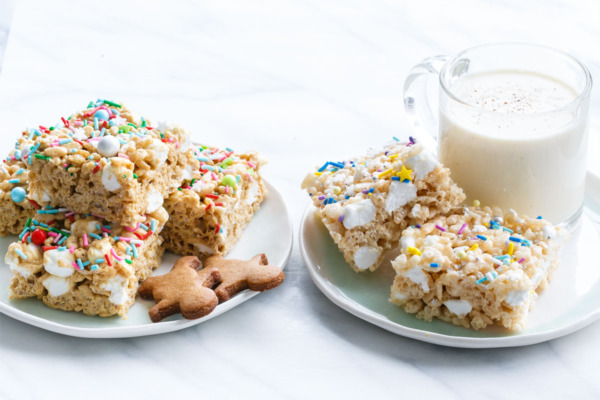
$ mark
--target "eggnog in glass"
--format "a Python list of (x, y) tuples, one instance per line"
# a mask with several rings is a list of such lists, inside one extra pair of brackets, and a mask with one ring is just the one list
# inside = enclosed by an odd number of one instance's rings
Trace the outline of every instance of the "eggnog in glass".
[[(587, 116), (591, 78), (586, 68), (579, 62), (562, 52), (539, 46), (516, 44), (497, 44), (477, 47), (466, 51), (451, 59), (436, 58), (444, 64), (440, 67), (439, 126), (437, 138), (437, 148), (440, 161), (450, 169), (452, 179), (466, 192), (469, 201), (479, 200), (482, 205), (497, 206), (534, 217), (540, 216), (554, 223), (574, 224), (581, 215), (585, 185), (587, 142)], [(416, 119), (415, 101), (409, 86), (405, 96), (406, 111)]]

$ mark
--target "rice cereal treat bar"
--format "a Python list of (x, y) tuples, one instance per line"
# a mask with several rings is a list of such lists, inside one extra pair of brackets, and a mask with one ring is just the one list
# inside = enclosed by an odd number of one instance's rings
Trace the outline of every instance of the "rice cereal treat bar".
[(68, 119), (62, 119), (62, 123), (49, 128), (41, 127), (24, 132), (21, 140), (32, 141), (33, 145), (21, 151), (31, 171), (28, 197), (41, 206), (64, 207), (77, 213), (92, 213), (108, 220), (130, 226), (143, 221), (145, 214), (155, 211), (163, 204), (163, 198), (179, 187), (181, 175), (194, 169), (197, 164), (190, 149), (191, 145), (187, 133), (177, 127), (153, 127), (143, 118), (138, 121), (126, 107), (103, 99), (90, 103), (86, 109), (73, 115)]
[(410, 313), (416, 313), (417, 317), (429, 321), (435, 317), (468, 328), (481, 329), (494, 323), (512, 330), (522, 329), (529, 311), (538, 295), (547, 285), (559, 264), (559, 251), (569, 235), (563, 228), (553, 226), (545, 220), (520, 217), (513, 211), (503, 215), (500, 209), (468, 207), (448, 216), (440, 216), (420, 227), (411, 227), (404, 231), (401, 240), (401, 254), (392, 262), (396, 275), (391, 290), (391, 301)]
[(194, 148), (196, 160), (201, 164), (193, 173), (185, 176), (182, 186), (165, 200), (164, 206), (169, 214), (169, 219), (161, 235), (164, 239), (166, 250), (181, 255), (194, 255), (202, 259), (215, 254), (224, 255), (230, 250), (240, 237), (243, 230), (259, 207), (266, 194), (266, 190), (259, 172), (260, 167), (266, 162), (258, 153), (235, 153), (230, 148), (222, 149), (204, 146)]
[(37, 297), (50, 307), (67, 311), (80, 311), (86, 314), (105, 317), (115, 315), (124, 316), (134, 302), (139, 282), (147, 278), (153, 269), (159, 266), (163, 252), (159, 233), (168, 217), (162, 206), (135, 228), (129, 228), (88, 215), (79, 215), (71, 212), (64, 214), (64, 210), (48, 209), (40, 210), (51, 213), (39, 214), (45, 219), (57, 217), (47, 222), (36, 219), (29, 219), (16, 242), (10, 244), (5, 260), (14, 274), (10, 284), (10, 299)]
[(356, 271), (374, 270), (378, 268), (386, 251), (397, 246), (402, 231), (409, 226), (419, 224), (440, 214), (446, 213), (463, 201), (465, 197), (461, 189), (452, 182), (449, 170), (438, 163), (424, 147), (411, 139), (410, 143), (395, 142), (378, 151), (371, 151), (367, 155), (340, 162), (327, 162), (304, 179), (302, 186), (310, 195), (321, 219), (350, 266)]

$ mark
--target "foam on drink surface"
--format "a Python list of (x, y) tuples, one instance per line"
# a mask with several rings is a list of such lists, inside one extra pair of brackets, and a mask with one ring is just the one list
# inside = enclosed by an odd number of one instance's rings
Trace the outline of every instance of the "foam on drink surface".
[(460, 99), (467, 103), (489, 111), (504, 113), (532, 113), (552, 111), (566, 105), (577, 97), (574, 90), (562, 82), (547, 76), (534, 73), (514, 71), (496, 71), (484, 73), (473, 74), (458, 80), (452, 88), (452, 92)]
[[(456, 81), (451, 88), (452, 93), (462, 101), (476, 108), (467, 109), (458, 105), (450, 113), (465, 124), (472, 125), (484, 130), (490, 135), (517, 137), (526, 137), (541, 136), (549, 133), (556, 128), (569, 123), (573, 115), (563, 113), (549, 114), (547, 118), (543, 120), (530, 118), (530, 114), (549, 112), (560, 109), (577, 98), (577, 93), (570, 87), (564, 83), (551, 77), (537, 73), (520, 71), (494, 71), (490, 72), (471, 74)], [(493, 112), (493, 116), (489, 116), (489, 111)]]

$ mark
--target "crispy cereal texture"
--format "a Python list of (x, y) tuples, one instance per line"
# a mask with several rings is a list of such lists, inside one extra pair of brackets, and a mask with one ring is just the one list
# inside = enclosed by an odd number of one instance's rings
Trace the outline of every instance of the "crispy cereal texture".
[(217, 268), (208, 268), (202, 274), (198, 274), (197, 270), (202, 264), (198, 257), (188, 256), (178, 259), (171, 271), (165, 275), (149, 278), (139, 287), (138, 294), (145, 299), (153, 299), (158, 303), (148, 312), (152, 322), (158, 322), (171, 315), (179, 313), (186, 319), (197, 319), (211, 313), (218, 304), (218, 298), (211, 288), (220, 281), (220, 274)]
[(248, 261), (236, 260), (227, 260), (219, 255), (209, 257), (204, 261), (205, 268), (198, 273), (201, 275), (210, 274), (212, 269), (217, 269), (220, 273), (222, 281), (214, 290), (218, 297), (220, 302), (226, 301), (236, 294), (246, 289), (260, 292), (272, 289), (278, 286), (283, 282), (285, 275), (281, 269), (275, 266), (269, 265), (265, 254), (258, 254)]
[(447, 216), (440, 216), (417, 228), (409, 228), (404, 231), (401, 241), (401, 254), (391, 263), (397, 273), (391, 289), (391, 302), (427, 321), (437, 318), (466, 328), (481, 329), (493, 324), (512, 330), (522, 329), (538, 294), (546, 287), (559, 263), (559, 250), (570, 235), (560, 226), (554, 227), (545, 220), (519, 216), (513, 212), (504, 213), (499, 209), (464, 207)]

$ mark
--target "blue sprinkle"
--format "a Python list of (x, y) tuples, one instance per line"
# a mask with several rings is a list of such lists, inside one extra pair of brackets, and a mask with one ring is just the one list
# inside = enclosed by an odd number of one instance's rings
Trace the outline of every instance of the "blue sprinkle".
[(480, 279), (475, 282), (478, 285), (488, 280), (488, 278), (486, 277), (484, 277)]
[(103, 258), (99, 258), (95, 260), (96, 265), (97, 264), (104, 263), (105, 261), (105, 259)]
[(89, 260), (84, 262), (80, 265), (82, 265), (84, 267), (90, 264), (91, 264)]
[(99, 235), (94, 233), (89, 233), (88, 235), (93, 238), (98, 239), (96, 240), (100, 240), (103, 238)]
[(94, 271), (98, 269), (99, 268), (97, 264), (93, 264), (90, 268), (91, 271)]
[(154, 219), (152, 219), (151, 224), (151, 229), (154, 233), (156, 230), (156, 220)]
[(12, 184), (17, 183), (21, 182), (20, 181), (19, 179), (11, 179), (7, 181)]
[(139, 226), (143, 229), (143, 230), (148, 231), (149, 227), (148, 229), (148, 226), (142, 223), (141, 222)]
[(16, 173), (16, 175), (21, 175), (25, 170), (22, 168), (20, 168)]
[(439, 264), (437, 263), (430, 263), (430, 267), (434, 268), (438, 268), (439, 266)]
[(393, 138), (392, 136), (393, 140), (398, 141), (396, 142), (400, 141), (397, 137), (393, 136)]
[(27, 256), (18, 249), (15, 249), (15, 251), (23, 260), (27, 260)]
[(523, 240), (519, 238), (511, 236), (510, 238), (509, 236), (509, 240), (514, 242), (521, 243)]
[(63, 236), (63, 238), (58, 241), (58, 245), (62, 245), (67, 238), (69, 237), (67, 236)]
[(56, 249), (59, 251), (63, 251), (67, 250), (67, 248), (63, 246), (59, 247)]
[(538, 216), (537, 219), (541, 220), (542, 218), (542, 216)]
[(59, 140), (59, 144), (62, 145), (67, 144), (72, 142), (72, 139), (68, 138), (66, 139)]
[(233, 152), (234, 150), (228, 147), (225, 148), (225, 149), (230, 152)]
[(323, 172), (327, 167), (330, 163), (331, 162), (326, 162), (322, 167), (318, 169), (318, 172)]
[(399, 181), (400, 181), (400, 178), (396, 176), (394, 176), (390, 178), (392, 179), (390, 180)]
[(485, 236), (481, 235), (476, 235), (477, 237), (478, 238), (484, 241), (488, 240), (487, 239)]

